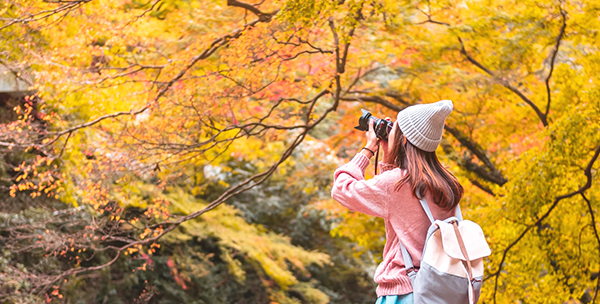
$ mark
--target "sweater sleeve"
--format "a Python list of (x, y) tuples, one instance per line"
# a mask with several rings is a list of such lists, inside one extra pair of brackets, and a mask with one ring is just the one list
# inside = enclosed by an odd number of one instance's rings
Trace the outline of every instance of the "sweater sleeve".
[(369, 159), (360, 152), (348, 163), (337, 169), (334, 174), (334, 181), (332, 189), (332, 197), (337, 201), (352, 211), (356, 211), (378, 217), (387, 218), (387, 189), (390, 185), (382, 179), (380, 175), (368, 180), (364, 180), (364, 172), (369, 163)]

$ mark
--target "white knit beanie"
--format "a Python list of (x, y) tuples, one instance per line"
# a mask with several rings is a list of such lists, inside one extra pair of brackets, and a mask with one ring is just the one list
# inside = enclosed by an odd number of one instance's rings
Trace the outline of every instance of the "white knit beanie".
[(398, 113), (397, 118), (397, 122), (400, 129), (407, 138), (410, 143), (422, 150), (429, 152), (435, 151), (441, 140), (444, 128), (445, 119), (453, 111), (453, 104), (451, 100), (442, 100), (434, 103), (415, 105), (408, 107)]

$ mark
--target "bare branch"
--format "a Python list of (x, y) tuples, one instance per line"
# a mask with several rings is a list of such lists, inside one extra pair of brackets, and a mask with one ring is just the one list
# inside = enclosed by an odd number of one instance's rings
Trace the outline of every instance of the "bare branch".
[(450, 24), (449, 23), (437, 21), (432, 19), (432, 13), (431, 4), (429, 0), (427, 0), (427, 11), (425, 11), (422, 9), (418, 7), (416, 8), (420, 11), (427, 17), (427, 20), (415, 24), (420, 25), (427, 23), (430, 23), (448, 26), (450, 26)]
[[(590, 213), (591, 219), (591, 225), (592, 225), (595, 237), (598, 244), (599, 256), (600, 254), (600, 239), (596, 225), (596, 223), (593, 209), (591, 203), (588, 199), (584, 194), (585, 193), (581, 193), (582, 198), (583, 198), (587, 205)], [(599, 274), (596, 279), (597, 279), (597, 283), (594, 294), (593, 298), (592, 303), (595, 303), (600, 285), (600, 272)]]
[(58, 158), (62, 157), (62, 155), (63, 155), (68, 142), (72, 134), (72, 132), (69, 132), (69, 133), (66, 139), (65, 140), (65, 141), (58, 156)]
[(105, 115), (99, 117), (93, 120), (67, 129), (56, 133), (52, 133), (53, 136), (56, 136), (54, 140), (50, 141), (47, 145), (54, 143), (57, 139), (66, 134), (70, 134), (75, 131), (92, 126), (104, 120), (121, 116), (134, 116), (140, 114), (146, 110), (151, 106), (147, 105), (142, 108), (137, 110), (133, 110), (125, 112), (118, 112)]
[(315, 46), (307, 40), (304, 40), (300, 37), (298, 38), (299, 42), (304, 43), (308, 45), (315, 50), (316, 50), (322, 53), (327, 53), (332, 54), (333, 52), (334, 51), (326, 50), (325, 50), (321, 48)]
[(458, 39), (461, 46), (461, 54), (463, 54), (467, 60), (500, 82), (504, 87), (508, 89), (514, 93), (518, 96), (533, 109), (541, 121), (544, 126), (548, 126), (547, 118), (545, 114), (541, 112), (537, 105), (516, 88), (510, 85), (505, 79), (497, 77), (493, 72), (484, 66), (467, 53), (462, 40), (459, 36)]
[(429, 19), (415, 24), (420, 25), (427, 23), (431, 23), (441, 25), (450, 26), (450, 24), (445, 22), (436, 21), (431, 19), (431, 17), (429, 17)]
[(398, 112), (404, 109), (406, 107), (402, 107), (392, 103), (385, 99), (379, 96), (375, 95), (370, 95), (366, 96), (344, 96), (339, 99), (343, 101), (365, 102), (371, 102), (375, 103), (380, 104), (390, 109)]
[(462, 40), (459, 36), (458, 39), (461, 46), (461, 52), (467, 59), (469, 61), (476, 66), (482, 70), (489, 75), (495, 78), (496, 76), (493, 72), (485, 67), (480, 63), (474, 59), (467, 53)]
[(493, 196), (495, 196), (495, 193), (490, 189), (484, 185), (479, 182), (479, 181), (472, 179), (468, 180), (474, 185), (483, 191)]
[[(350, 41), (348, 41), (345, 45), (343, 55), (341, 59), (341, 69), (340, 73), (344, 73), (347, 59), (350, 45)], [(356, 23), (350, 30), (348, 35), (348, 39), (350, 39), (353, 37), (355, 29), (356, 29)]]
[[(151, 7), (145, 10), (139, 15), (137, 16), (133, 19), (126, 23), (123, 27), (124, 28), (135, 22), (143, 17), (148, 13), (152, 11), (156, 6), (158, 4), (163, 0), (155, 0)], [(159, 8), (160, 10), (160, 7)]]
[(256, 7), (250, 4), (236, 0), (227, 0), (227, 4), (228, 6), (239, 7), (247, 10), (253, 13), (258, 17), (261, 22), (269, 22), (273, 16), (278, 12), (276, 11), (272, 13), (264, 13), (261, 11)]
[[(489, 170), (484, 167), (474, 163), (469, 158), (464, 156), (462, 157), (456, 152), (454, 148), (451, 144), (446, 142), (442, 142), (441, 146), (447, 156), (458, 165), (466, 171), (471, 172), (488, 182), (496, 183), (497, 178), (489, 172)], [(471, 183), (482, 190), (492, 195), (495, 195), (491, 189), (478, 181), (478, 180), (470, 178)]]
[(361, 69), (358, 70), (357, 75), (355, 79), (348, 87), (345, 91), (344, 95), (345, 95), (349, 94), (350, 90), (355, 86), (356, 86), (359, 81), (366, 76), (380, 69), (382, 67), (376, 67), (361, 74)]
[(460, 143), (474, 154), (476, 155), (478, 159), (484, 163), (485, 165), (492, 172), (479, 172), (478, 174), (483, 177), (485, 176), (485, 179), (489, 181), (497, 184), (501, 186), (507, 182), (507, 179), (503, 177), (501, 173), (490, 160), (483, 149), (476, 143), (470, 140), (456, 129), (451, 127), (446, 124), (445, 129), (455, 137)]
[(340, 74), (341, 69), (340, 65), (341, 63), (339, 59), (340, 58), (339, 49), (339, 39), (336, 29), (335, 31), (335, 26), (333, 21), (333, 17), (330, 17), (328, 20), (329, 25), (333, 35), (335, 48), (336, 62), (336, 72)]
[(468, 171), (472, 172), (486, 181), (496, 184), (501, 186), (505, 184), (507, 181), (500, 172), (491, 172), (484, 167), (476, 164), (469, 159), (463, 159), (456, 162)]
[(63, 13), (63, 17), (67, 15), (71, 11), (78, 8), (82, 5), (91, 1), (92, 0), (77, 0), (73, 1), (61, 1), (55, 3), (64, 4), (54, 9), (45, 10), (35, 13), (30, 14), (21, 18), (0, 18), (0, 21), (10, 21), (0, 27), (0, 31), (11, 26), (18, 23), (26, 23), (33, 22), (41, 20), (46, 19), (56, 14)]
[(559, 34), (556, 39), (555, 45), (553, 49), (551, 58), (550, 63), (550, 70), (545, 80), (546, 89), (547, 93), (547, 104), (545, 113), (545, 117), (547, 117), (550, 109), (551, 103), (551, 92), (549, 82), (552, 76), (555, 64), (556, 59), (561, 41), (564, 36), (566, 27), (567, 26), (566, 21), (567, 18), (566, 13), (561, 7), (560, 11), (562, 18), (562, 25)]
[(394, 99), (402, 104), (406, 106), (411, 106), (409, 105), (414, 104), (414, 102), (410, 102), (406, 100), (403, 96), (403, 94), (399, 93), (390, 92), (386, 92), (385, 95)]

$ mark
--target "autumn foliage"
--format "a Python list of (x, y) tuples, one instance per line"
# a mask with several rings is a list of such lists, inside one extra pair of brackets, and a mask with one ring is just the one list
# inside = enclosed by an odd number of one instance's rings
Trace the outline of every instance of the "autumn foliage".
[(364, 136), (353, 128), (363, 107), (380, 117), (393, 116), (408, 105), (452, 99), (456, 108), (446, 122), (446, 132), (437, 154), (467, 189), (461, 205), (465, 217), (482, 225), (493, 251), (486, 264), (482, 303), (596, 303), (600, 287), (599, 187), (600, 121), (600, 42), (598, 38), (600, 2), (571, 0), (559, 1), (469, 0), (465, 1), (345, 0), (186, 1), (180, 0), (43, 1), (11, 0), (0, 4), (0, 71), (27, 87), (0, 94), (0, 219), (0, 302), (113, 303), (371, 303), (376, 301), (371, 276), (385, 244), (382, 220), (347, 211), (330, 198), (331, 173), (360, 149)]

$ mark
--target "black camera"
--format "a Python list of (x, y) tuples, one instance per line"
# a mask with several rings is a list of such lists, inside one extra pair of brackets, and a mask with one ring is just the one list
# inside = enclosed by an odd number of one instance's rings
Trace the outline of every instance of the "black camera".
[(359, 125), (354, 128), (361, 131), (369, 131), (369, 123), (374, 120), (374, 130), (378, 138), (384, 140), (388, 140), (388, 135), (391, 130), (393, 126), (392, 122), (382, 119), (373, 116), (368, 110), (362, 109), (362, 114), (359, 120)]

